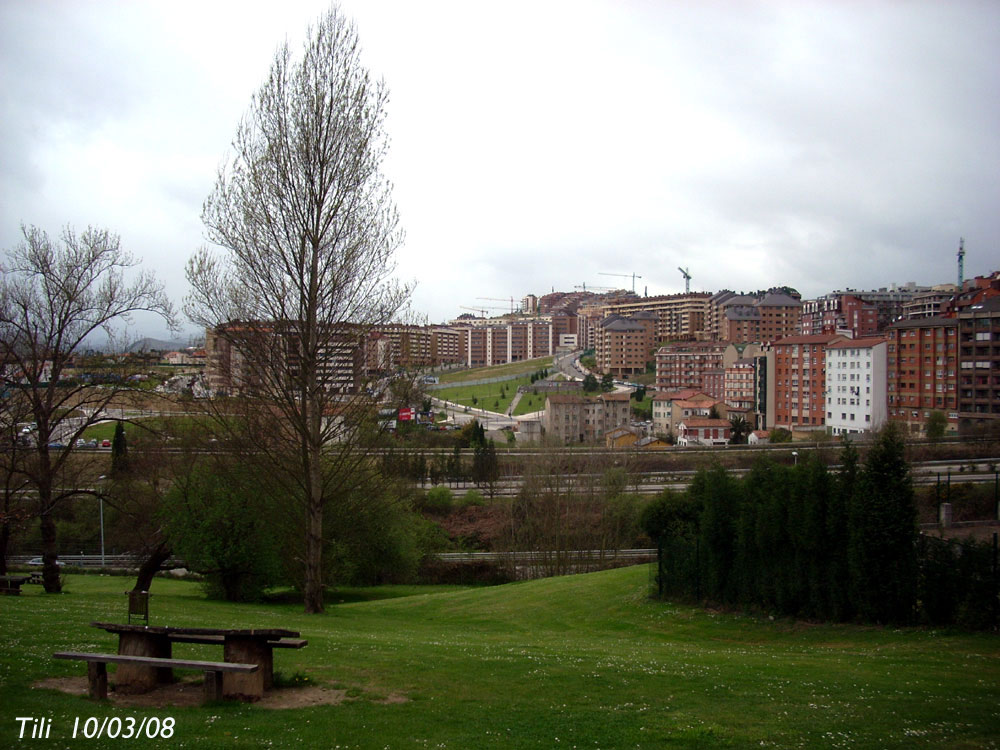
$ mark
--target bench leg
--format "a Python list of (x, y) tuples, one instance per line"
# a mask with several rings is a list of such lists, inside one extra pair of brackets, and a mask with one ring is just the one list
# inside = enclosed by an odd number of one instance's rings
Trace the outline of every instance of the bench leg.
[(108, 696), (108, 685), (106, 665), (104, 662), (88, 662), (88, 684), (90, 697), (100, 700), (106, 700)]
[(204, 673), (204, 701), (217, 701), (222, 700), (223, 694), (223, 673), (219, 671), (206, 670)]

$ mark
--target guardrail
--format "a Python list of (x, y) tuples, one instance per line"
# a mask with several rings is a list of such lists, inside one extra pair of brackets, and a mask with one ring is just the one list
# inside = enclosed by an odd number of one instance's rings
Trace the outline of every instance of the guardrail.
[(483, 561), (495, 562), (500, 561), (512, 561), (517, 564), (527, 564), (535, 562), (545, 562), (556, 556), (572, 560), (628, 560), (643, 561), (654, 559), (657, 553), (657, 549), (630, 549), (626, 550), (566, 550), (503, 552), (468, 552), (440, 553), (433, 555), (434, 558), (446, 562), (469, 563)]
[[(144, 556), (132, 554), (109, 554), (103, 555), (97, 554), (95, 555), (60, 555), (57, 560), (64, 566), (95, 568), (138, 569), (144, 560)], [(41, 567), (41, 553), (32, 555), (14, 555), (7, 558), (8, 565), (29, 565)], [(184, 567), (185, 563), (181, 559), (171, 558), (162, 564), (162, 568)], [(33, 564), (31, 560), (40, 560)]]

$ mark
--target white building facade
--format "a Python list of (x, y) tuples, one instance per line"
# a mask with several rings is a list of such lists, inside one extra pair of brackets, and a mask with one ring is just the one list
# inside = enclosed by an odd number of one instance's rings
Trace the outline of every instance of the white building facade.
[(828, 345), (826, 351), (826, 425), (834, 435), (856, 434), (879, 429), (887, 420), (887, 341), (880, 338), (868, 338), (839, 341)]

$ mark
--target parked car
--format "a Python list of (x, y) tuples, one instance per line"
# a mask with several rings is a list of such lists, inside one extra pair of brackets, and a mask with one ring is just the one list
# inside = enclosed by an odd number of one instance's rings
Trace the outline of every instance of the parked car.
[[(42, 557), (36, 557), (32, 559), (26, 564), (34, 566), (39, 566), (43, 565), (43, 561)], [(64, 565), (63, 561), (57, 559), (56, 564), (60, 566)]]
[(63, 443), (56, 441), (54, 442), (48, 443), (48, 448), (51, 450), (61, 450), (66, 447)]
[(102, 448), (110, 448), (111, 446), (111, 440), (107, 439), (103, 439), (100, 444)]

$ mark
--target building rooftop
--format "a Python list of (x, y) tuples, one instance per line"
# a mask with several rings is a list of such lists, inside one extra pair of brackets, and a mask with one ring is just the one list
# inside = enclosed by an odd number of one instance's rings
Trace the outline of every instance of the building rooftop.
[(848, 339), (831, 344), (827, 347), (833, 349), (870, 348), (878, 345), (887, 343), (886, 338), (876, 337), (870, 337), (858, 339)]
[(774, 342), (774, 346), (809, 344), (829, 344), (845, 337), (838, 334), (818, 334), (816, 335), (804, 335), (787, 337)]
[(694, 427), (708, 427), (731, 428), (731, 424), (728, 420), (724, 419), (698, 418), (682, 419), (678, 424), (689, 428)]
[(769, 292), (758, 302), (758, 306), (764, 306), (769, 307), (773, 306), (788, 307), (801, 307), (802, 303), (801, 300), (796, 299), (786, 294), (778, 292)]
[(927, 318), (896, 321), (889, 326), (890, 329), (903, 328), (919, 328), (944, 327), (953, 327), (957, 326), (957, 320), (953, 318), (948, 318), (941, 316), (936, 316)]

